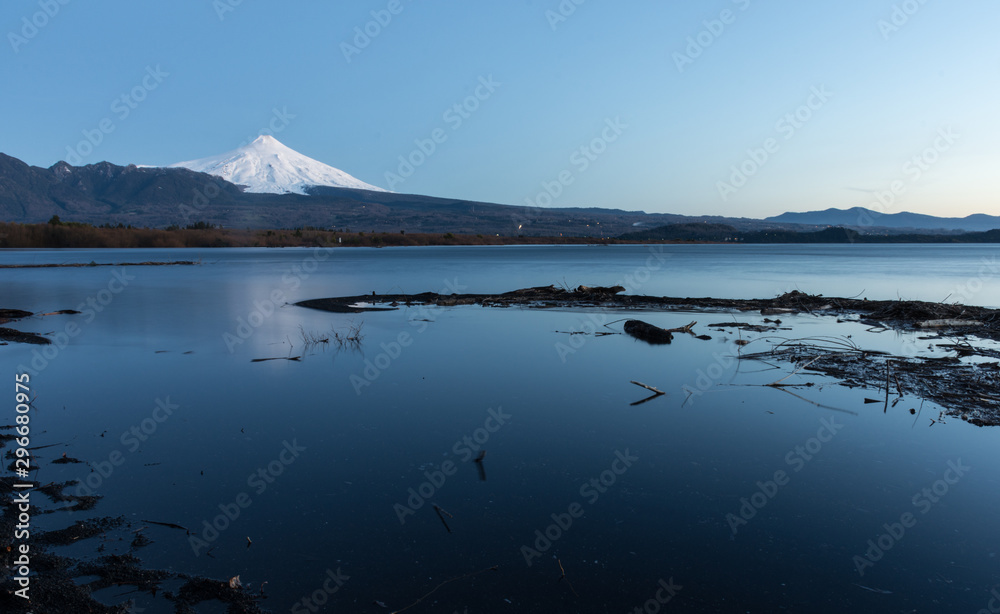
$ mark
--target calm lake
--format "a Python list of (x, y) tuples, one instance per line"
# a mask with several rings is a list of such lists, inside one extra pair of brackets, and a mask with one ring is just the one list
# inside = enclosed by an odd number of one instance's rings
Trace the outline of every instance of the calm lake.
[[(734, 360), (736, 333), (706, 327), (726, 320), (761, 322), (761, 314), (646, 312), (636, 316), (666, 328), (696, 320), (707, 341), (680, 334), (667, 346), (649, 346), (624, 335), (593, 336), (593, 331), (619, 332), (627, 311), (405, 307), (384, 313), (333, 314), (285, 304), (310, 298), (380, 293), (501, 292), (529, 286), (624, 285), (631, 294), (739, 298), (772, 297), (794, 289), (813, 294), (1000, 305), (997, 246), (889, 245), (695, 245), (687, 246), (454, 247), (387, 249), (24, 250), (0, 252), (0, 264), (200, 260), (197, 266), (0, 269), (0, 306), (42, 313), (75, 308), (84, 313), (31, 318), (7, 325), (68, 340), (62, 348), (12, 344), (0, 347), (1, 378), (29, 368), (38, 411), (32, 417), (34, 445), (61, 444), (39, 451), (39, 482), (78, 480), (103, 499), (91, 512), (39, 516), (32, 521), (43, 530), (88, 517), (123, 516), (155, 542), (136, 551), (148, 567), (266, 585), (264, 607), (275, 612), (390, 612), (405, 608), (450, 579), (407, 612), (964, 612), (988, 611), (1000, 578), (1000, 430), (939, 418), (940, 408), (909, 395), (892, 408), (862, 402), (879, 391), (843, 387), (816, 375), (796, 374), (794, 394), (763, 386), (792, 372), (790, 365)], [(848, 336), (861, 347), (899, 352), (912, 338), (830, 318), (801, 315), (782, 318), (785, 337)], [(97, 593), (107, 604), (133, 599), (148, 614), (174, 611), (164, 600), (121, 587)], [(303, 338), (361, 326), (361, 346), (307, 345)], [(95, 556), (93, 543), (62, 549), (72, 556)], [(668, 393), (637, 406), (649, 394), (631, 379)], [(106, 542), (106, 553), (129, 551), (128, 540)], [(50, 464), (64, 452), (88, 464)], [(146, 522), (183, 524), (193, 535)], [(0, 425), (14, 423), (11, 408)]]

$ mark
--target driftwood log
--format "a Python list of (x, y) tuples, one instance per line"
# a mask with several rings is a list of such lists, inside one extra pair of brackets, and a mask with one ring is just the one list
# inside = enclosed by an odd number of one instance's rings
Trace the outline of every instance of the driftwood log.
[(669, 344), (672, 340), (672, 333), (687, 333), (695, 336), (692, 327), (698, 323), (694, 321), (684, 326), (667, 329), (660, 328), (639, 320), (627, 320), (624, 327), (626, 333), (636, 338), (652, 344)]
[(646, 342), (650, 344), (667, 344), (671, 343), (673, 336), (671, 332), (665, 329), (650, 324), (640, 320), (627, 320), (624, 325), (624, 331), (631, 336), (635, 338)]

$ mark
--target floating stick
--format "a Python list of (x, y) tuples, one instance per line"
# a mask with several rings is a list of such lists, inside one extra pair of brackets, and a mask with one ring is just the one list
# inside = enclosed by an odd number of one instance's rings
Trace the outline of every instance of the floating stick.
[(454, 518), (451, 514), (444, 510), (436, 504), (433, 504), (433, 508), (449, 534), (452, 532), (444, 517), (445, 514), (450, 518)]
[(633, 380), (629, 382), (631, 383), (651, 391), (658, 395), (662, 395), (666, 394), (666, 393), (656, 388), (642, 383), (637, 381)]
[[(481, 574), (491, 570), (495, 571), (500, 567), (495, 565), (486, 569), (455, 577), (445, 581), (439, 584), (426, 594), (419, 598), (411, 604), (399, 610), (395, 610), (390, 614), (399, 614), (409, 609), (418, 604), (435, 592), (440, 588), (445, 585), (452, 582)], [(439, 509), (436, 505), (435, 509)]]
[(581, 596), (574, 590), (571, 584), (566, 575), (565, 569), (563, 567), (560, 559), (556, 559), (558, 564), (561, 572), (561, 575), (558, 581), (565, 580), (570, 589), (577, 598)]

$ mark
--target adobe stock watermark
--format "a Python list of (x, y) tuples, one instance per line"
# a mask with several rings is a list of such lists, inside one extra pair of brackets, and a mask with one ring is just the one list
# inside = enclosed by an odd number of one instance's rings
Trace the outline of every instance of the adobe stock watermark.
[(541, 207), (536, 206), (530, 207), (528, 206), (519, 207), (510, 214), (513, 229), (515, 234), (519, 234), (523, 227), (532, 223), (533, 219), (546, 215), (552, 214)]
[[(906, 532), (917, 525), (919, 517), (909, 510), (901, 514), (898, 521), (882, 524), (884, 532), (867, 542), (868, 547), (863, 554), (854, 556), (852, 561), (859, 576), (863, 577), (867, 569), (872, 567), (905, 536)], [(971, 468), (962, 464), (961, 458), (948, 462), (942, 477), (913, 495), (910, 502), (922, 517), (929, 512)]]
[(271, 117), (266, 123), (265, 127), (259, 130), (256, 134), (245, 139), (240, 143), (239, 147), (246, 146), (261, 136), (274, 136), (284, 131), (297, 116), (297, 115), (289, 112), (286, 105), (280, 109), (273, 107), (271, 111)]
[[(207, 549), (241, 516), (243, 511), (252, 506), (253, 500), (245, 490), (234, 496), (232, 501), (218, 504), (220, 513), (212, 518), (203, 520), (200, 534), (192, 532), (187, 538), (195, 556), (200, 556), (202, 550)], [(246, 485), (253, 489), (256, 496), (262, 495), (275, 480), (283, 474), (287, 467), (293, 464), (307, 448), (298, 444), (294, 438), (290, 444), (287, 440), (282, 442), (282, 448), (276, 459), (247, 476)]]
[(621, 121), (620, 116), (604, 119), (604, 126), (600, 133), (589, 141), (572, 152), (569, 158), (569, 167), (562, 170), (551, 180), (541, 182), (541, 190), (533, 197), (525, 197), (525, 204), (536, 209), (550, 206), (564, 191), (568, 187), (573, 184), (579, 175), (587, 171), (607, 150), (609, 145), (617, 141), (629, 126)]
[(545, 11), (545, 17), (552, 31), (556, 31), (559, 25), (566, 22), (570, 17), (574, 15), (579, 7), (584, 4), (587, 0), (560, 0), (555, 10), (549, 9)]
[[(791, 475), (783, 469), (776, 470), (770, 480), (756, 482), (757, 490), (748, 497), (741, 498), (738, 514), (728, 513), (726, 519), (731, 531), (731, 537), (735, 537), (740, 527), (747, 525), (778, 493), (779, 489), (790, 484)], [(836, 423), (833, 419), (823, 418), (815, 436), (808, 439), (802, 444), (797, 445), (785, 455), (784, 460), (793, 473), (798, 473), (820, 452), (825, 444), (830, 442), (833, 438), (845, 425)]]
[[(574, 522), (585, 514), (585, 509), (579, 501), (574, 501), (568, 505), (565, 512), (551, 514), (552, 523), (546, 527), (535, 531), (535, 539), (531, 546), (525, 544), (519, 548), (528, 568), (532, 566), (534, 559), (539, 558), (573, 526)], [(579, 494), (589, 506), (594, 504), (607, 492), (640, 458), (631, 454), (627, 447), (623, 453), (617, 449), (610, 468), (584, 483), (579, 487)]]
[(110, 452), (105, 459), (90, 464), (91, 470), (87, 477), (79, 482), (76, 491), (76, 496), (92, 496), (114, 472), (116, 468), (122, 466), (126, 461), (129, 455), (138, 451), (142, 444), (155, 434), (163, 423), (167, 422), (180, 405), (172, 404), (168, 395), (165, 399), (156, 398), (154, 406), (149, 416), (122, 432), (118, 440), (125, 452), (121, 448), (117, 448)]
[(681, 390), (686, 393), (685, 403), (690, 402), (693, 398), (700, 397), (722, 380), (723, 376), (730, 372), (731, 368), (738, 362), (741, 346), (734, 342), (730, 346), (728, 352), (715, 351), (712, 355), (713, 359), (711, 363), (703, 369), (696, 370), (696, 377), (693, 386), (687, 384), (681, 385)]
[(899, 32), (902, 27), (909, 23), (910, 19), (918, 13), (929, 0), (905, 0), (898, 4), (894, 4), (888, 19), (880, 19), (877, 24), (880, 33), (885, 41), (889, 40), (891, 36)]
[(372, 44), (374, 40), (380, 36), (393, 20), (397, 16), (403, 12), (405, 6), (402, 0), (389, 0), (384, 8), (370, 11), (371, 19), (361, 26), (355, 26), (354, 35), (350, 42), (342, 41), (340, 45), (341, 52), (348, 63), (352, 62), (352, 57), (359, 55)]
[(976, 614), (1000, 614), (1000, 590), (995, 586), (990, 592), (991, 597), (984, 608), (979, 609)]
[(139, 83), (110, 102), (110, 110), (114, 117), (106, 117), (100, 120), (95, 128), (82, 130), (83, 139), (74, 146), (70, 145), (66, 147), (66, 162), (73, 166), (79, 166), (104, 142), (105, 138), (116, 130), (119, 122), (125, 121), (140, 104), (145, 101), (151, 92), (157, 89), (170, 74), (162, 70), (159, 64), (154, 67), (146, 66), (146, 72)]
[(237, 346), (241, 345), (253, 335), (286, 301), (286, 292), (294, 291), (299, 288), (302, 282), (318, 270), (320, 262), (326, 261), (330, 256), (331, 247), (316, 247), (299, 263), (293, 265), (282, 274), (281, 281), (282, 287), (273, 289), (267, 297), (254, 299), (253, 304), (253, 309), (249, 311), (246, 317), (240, 316), (236, 318), (236, 326), (232, 332), (227, 331), (222, 334), (222, 340), (230, 354), (234, 354)]
[[(418, 317), (410, 320), (411, 325), (417, 327), (417, 333), (422, 333), (426, 331), (430, 324), (436, 321), (438, 314), (424, 303), (415, 308), (415, 313)], [(442, 287), (438, 294), (458, 294), (468, 289), (468, 286), (460, 283), (457, 277), (450, 279), (445, 279)]]
[(351, 578), (338, 567), (335, 572), (332, 568), (327, 568), (320, 587), (298, 601), (289, 609), (292, 614), (303, 614), (319, 612), (344, 585)]
[[(116, 296), (123, 292), (136, 277), (129, 274), (125, 268), (119, 268), (113, 272), (105, 287), (83, 301), (75, 309), (84, 320), (84, 325), (92, 323), (99, 313), (103, 312), (113, 301)], [(34, 377), (46, 368), (69, 345), (70, 340), (80, 335), (84, 329), (71, 319), (62, 330), (52, 334), (52, 343), (32, 350), (32, 357), (28, 365), (18, 364), (18, 371), (27, 373)]]
[(920, 181), (942, 158), (947, 153), (957, 144), (961, 136), (950, 127), (937, 129), (936, 134), (930, 144), (901, 165), (901, 177), (891, 181), (886, 190), (873, 190), (874, 200), (867, 205), (872, 214), (867, 211), (859, 212), (857, 225), (861, 227), (870, 227), (876, 225), (876, 220), (891, 209), (900, 197), (906, 193), (909, 187)]
[[(562, 363), (566, 364), (568, 356), (572, 355), (579, 351), (609, 319), (608, 311), (603, 308), (596, 312), (588, 314), (580, 320), (580, 330), (572, 332), (581, 334), (571, 334), (567, 342), (558, 341), (554, 344), (554, 348)], [(662, 245), (648, 246), (648, 255), (643, 264), (619, 280), (615, 285), (624, 287), (626, 293), (635, 294), (652, 279), (653, 274), (661, 269), (666, 261), (670, 258), (670, 254), (666, 253)]]
[[(392, 342), (379, 344), (381, 351), (372, 358), (364, 360), (364, 368), (360, 374), (350, 374), (349, 380), (357, 396), (361, 395), (365, 388), (371, 385), (403, 354), (403, 350), (411, 345), (416, 338), (403, 330)], [(411, 325), (417, 328), (417, 333), (424, 333), (437, 316), (425, 305), (420, 305), (416, 312), (422, 317), (409, 320)], [(444, 285), (438, 294), (454, 294), (465, 290), (468, 286), (461, 285), (456, 277), (454, 280), (445, 280)]]
[(704, 28), (693, 36), (686, 37), (687, 45), (684, 49), (683, 53), (675, 51), (671, 56), (679, 73), (683, 73), (686, 68), (694, 63), (717, 40), (724, 34), (727, 28), (736, 22), (740, 13), (745, 11), (750, 7), (752, 0), (731, 0), (733, 4), (737, 5), (739, 12), (735, 12), (730, 9), (723, 9), (715, 19), (702, 21)]
[[(423, 472), (426, 480), (415, 488), (411, 487), (407, 491), (406, 506), (398, 502), (392, 506), (401, 524), (405, 524), (407, 517), (413, 515), (427, 503), (446, 484), (447, 478), (459, 472), (455, 461), (445, 460), (437, 470)], [(495, 409), (491, 408), (486, 411), (488, 415), (482, 426), (459, 439), (451, 448), (453, 454), (462, 462), (473, 460), (475, 455), (480, 452), (493, 435), (509, 422), (512, 416), (503, 412), (502, 406)]]
[(224, 180), (209, 179), (203, 189), (193, 188), (191, 205), (181, 204), (178, 206), (178, 210), (182, 217), (185, 225), (191, 224), (194, 215), (205, 211), (214, 199), (220, 195), (222, 191), (221, 185)]
[(785, 114), (775, 122), (774, 129), (781, 137), (781, 141), (774, 137), (767, 137), (759, 147), (746, 149), (747, 156), (740, 164), (730, 166), (731, 173), (727, 181), (717, 181), (716, 187), (722, 200), (726, 201), (748, 183), (749, 179), (758, 173), (782, 147), (782, 142), (793, 138), (834, 95), (823, 85), (811, 87), (811, 92), (804, 102), (795, 109)]
[(663, 606), (669, 603), (684, 586), (675, 584), (672, 576), (668, 580), (660, 579), (658, 582), (656, 591), (653, 598), (647, 600), (641, 605), (636, 607), (632, 610), (632, 614), (657, 614)]
[(237, 7), (243, 4), (243, 0), (213, 0), (212, 6), (220, 22), (224, 21), (227, 14), (235, 11)]
[(398, 155), (398, 165), (394, 171), (385, 171), (384, 178), (389, 190), (394, 190), (397, 185), (403, 183), (408, 179), (437, 152), (439, 147), (448, 140), (450, 134), (459, 130), (481, 107), (484, 102), (490, 99), (503, 84), (493, 80), (493, 74), (486, 76), (480, 76), (472, 94), (455, 103), (443, 112), (442, 120), (450, 130), (440, 127), (433, 129), (427, 138), (418, 138), (414, 140), (415, 147), (407, 155)]
[(970, 277), (963, 283), (956, 286), (949, 298), (953, 303), (957, 304), (968, 305), (968, 301), (981, 292), (986, 282), (994, 279), (1000, 271), (1000, 263), (998, 263), (995, 253), (990, 258), (982, 257), (975, 275)]
[(30, 15), (22, 17), (20, 30), (8, 32), (8, 39), (15, 54), (19, 53), (22, 47), (26, 45), (40, 33), (60, 12), (63, 6), (70, 4), (71, 0), (38, 0), (37, 5), (40, 9)]

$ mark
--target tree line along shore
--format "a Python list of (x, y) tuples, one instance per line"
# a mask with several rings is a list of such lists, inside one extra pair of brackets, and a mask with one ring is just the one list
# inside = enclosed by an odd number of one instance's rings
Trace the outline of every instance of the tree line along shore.
[(222, 228), (200, 223), (181, 228), (173, 227), (162, 229), (125, 226), (97, 226), (75, 223), (18, 224), (0, 222), (0, 248), (155, 248), (270, 247), (314, 247), (318, 245), (329, 247), (378, 247), (448, 245), (572, 244), (617, 243), (631, 242), (606, 238), (509, 236), (459, 233), (371, 232), (342, 229), (331, 230), (308, 227), (293, 229), (244, 229)]
[(615, 237), (478, 234), (455, 232), (436, 233), (406, 232), (381, 232), (305, 227), (287, 229), (252, 229), (224, 228), (201, 222), (182, 227), (153, 228), (106, 224), (97, 226), (75, 222), (62, 222), (55, 216), (47, 223), (25, 224), (0, 221), (0, 248), (180, 248), (245, 247), (383, 247), (449, 245), (611, 244), (681, 243), (804, 244), (883, 243), (1000, 243), (1000, 229), (983, 232), (940, 234), (898, 234), (864, 233), (840, 227), (801, 231), (779, 229), (742, 232), (728, 225), (707, 223), (682, 223), (640, 230)]

